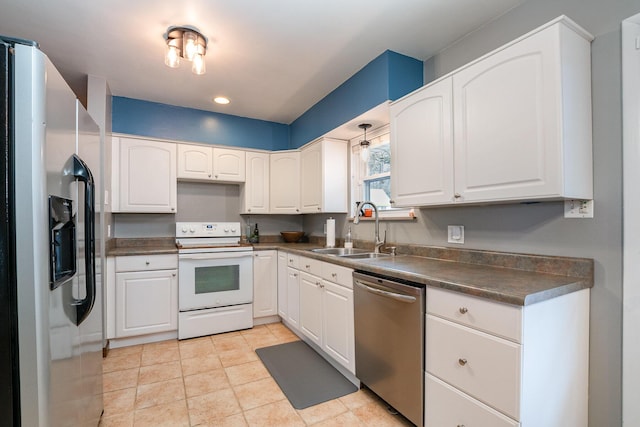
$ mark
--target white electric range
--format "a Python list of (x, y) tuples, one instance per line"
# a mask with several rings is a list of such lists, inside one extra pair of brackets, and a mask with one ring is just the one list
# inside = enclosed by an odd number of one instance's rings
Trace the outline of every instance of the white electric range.
[(179, 305), (178, 338), (183, 339), (249, 328), (253, 327), (253, 263), (252, 259), (253, 249), (250, 245), (240, 245), (241, 228), (239, 222), (177, 222), (176, 227), (176, 244), (178, 248), (179, 264)]

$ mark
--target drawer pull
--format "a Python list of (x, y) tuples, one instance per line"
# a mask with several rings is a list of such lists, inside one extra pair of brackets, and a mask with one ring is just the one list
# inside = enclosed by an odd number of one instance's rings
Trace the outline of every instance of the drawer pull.
[(466, 314), (468, 311), (469, 310), (465, 307), (461, 307), (460, 306), (459, 311), (462, 314)]
[(306, 269), (310, 269), (310, 265), (308, 264), (306, 265), (305, 266)]
[(338, 277), (337, 276), (337, 273), (333, 273), (330, 275), (334, 278)]
[(151, 262), (147, 261), (145, 263), (147, 266), (151, 264), (149, 263)]
[(465, 427), (465, 425), (463, 424), (458, 424), (457, 427)]
[(458, 361), (459, 365), (461, 366), (465, 366), (467, 363), (467, 359), (461, 358)]

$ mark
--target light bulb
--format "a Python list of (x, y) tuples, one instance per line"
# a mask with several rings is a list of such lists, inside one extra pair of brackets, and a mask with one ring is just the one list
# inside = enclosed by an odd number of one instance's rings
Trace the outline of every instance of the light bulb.
[(165, 64), (168, 66), (172, 68), (176, 68), (179, 66), (180, 62), (180, 57), (178, 49), (176, 46), (167, 45), (167, 48), (165, 56)]
[(197, 75), (201, 75), (205, 74), (206, 70), (205, 62), (204, 60), (204, 56), (200, 54), (195, 54), (193, 58), (192, 68), (192, 72)]
[(183, 48), (184, 52), (184, 56), (187, 60), (192, 61), (198, 50), (197, 43), (197, 36), (194, 32), (185, 31), (183, 34), (183, 42), (184, 46)]
[(367, 145), (361, 145), (360, 156), (362, 161), (366, 163), (369, 159), (369, 146)]

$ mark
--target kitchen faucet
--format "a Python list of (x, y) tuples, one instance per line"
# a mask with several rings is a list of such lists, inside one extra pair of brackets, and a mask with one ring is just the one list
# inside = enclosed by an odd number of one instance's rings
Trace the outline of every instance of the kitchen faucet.
[(365, 205), (369, 205), (374, 208), (375, 216), (375, 246), (374, 253), (380, 253), (380, 248), (385, 244), (386, 238), (386, 229), (385, 232), (384, 238), (380, 241), (379, 232), (379, 219), (378, 208), (373, 202), (369, 201), (365, 201), (363, 202), (359, 202), (356, 207), (356, 211), (353, 223), (355, 225), (359, 224), (361, 208)]

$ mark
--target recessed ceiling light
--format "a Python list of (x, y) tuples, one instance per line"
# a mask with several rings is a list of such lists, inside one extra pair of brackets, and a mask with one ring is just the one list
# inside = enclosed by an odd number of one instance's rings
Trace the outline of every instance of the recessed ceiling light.
[(225, 97), (220, 96), (214, 98), (214, 103), (215, 101), (218, 105), (219, 104), (225, 105), (230, 103), (230, 101), (229, 99)]

